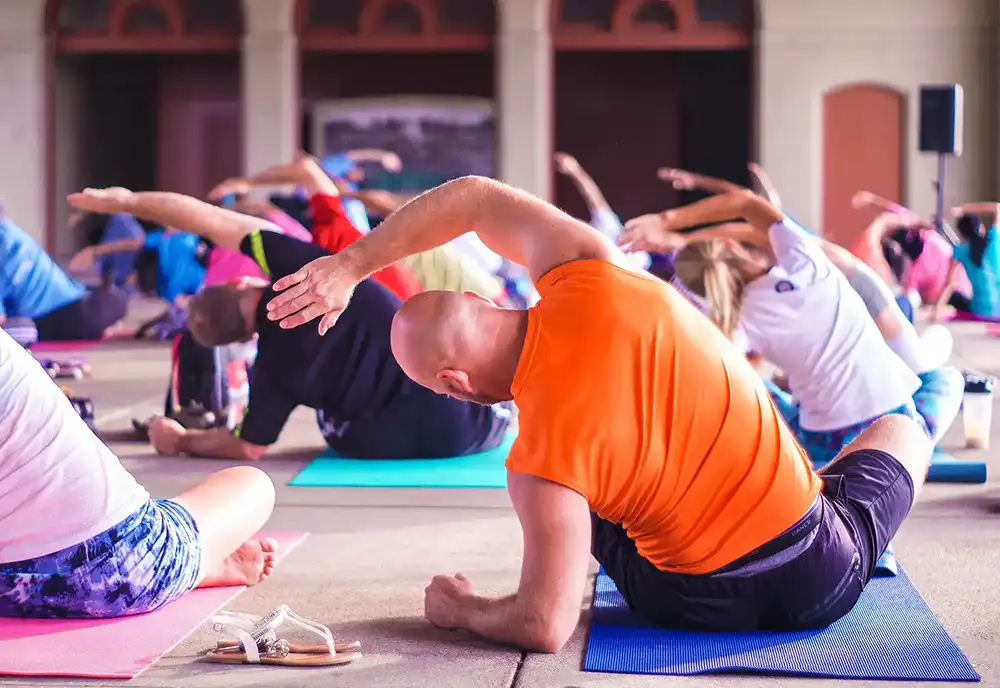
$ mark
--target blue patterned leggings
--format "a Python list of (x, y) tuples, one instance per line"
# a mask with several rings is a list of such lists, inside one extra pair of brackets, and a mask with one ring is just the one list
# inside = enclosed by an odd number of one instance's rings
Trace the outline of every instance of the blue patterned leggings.
[(110, 618), (140, 614), (156, 610), (194, 588), (200, 580), (201, 548), (197, 527), (191, 515), (179, 504), (165, 500), (152, 500), (116, 526), (80, 544), (31, 560), (0, 564), (0, 617), (63, 618)]
[[(934, 444), (938, 442), (954, 421), (959, 411), (964, 391), (964, 377), (960, 371), (952, 367), (945, 367), (920, 374), (921, 387), (914, 393), (913, 400), (887, 413), (905, 415), (916, 421), (923, 427)], [(872, 418), (847, 427), (829, 431), (817, 432), (802, 429), (799, 420), (799, 406), (788, 393), (767, 380), (766, 384), (776, 407), (794, 433), (816, 467), (820, 467), (830, 462), (848, 444), (856, 438), (878, 418)]]

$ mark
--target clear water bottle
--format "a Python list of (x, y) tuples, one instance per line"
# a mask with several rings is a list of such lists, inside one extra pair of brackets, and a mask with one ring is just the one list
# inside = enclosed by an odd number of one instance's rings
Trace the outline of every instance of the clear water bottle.
[(994, 379), (987, 376), (967, 375), (963, 400), (963, 419), (966, 447), (976, 449), (985, 449), (989, 447), (992, 412), (992, 398)]

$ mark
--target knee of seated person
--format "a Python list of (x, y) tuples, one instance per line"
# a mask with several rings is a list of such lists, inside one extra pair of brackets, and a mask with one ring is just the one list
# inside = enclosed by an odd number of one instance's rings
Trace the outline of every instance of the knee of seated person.
[(275, 501), (275, 487), (270, 477), (262, 470), (254, 466), (238, 466), (225, 469), (215, 474), (219, 479), (223, 479), (233, 484), (234, 489), (240, 489), (256, 502), (255, 506), (273, 508)]
[(875, 421), (857, 438), (845, 448), (845, 453), (866, 449), (879, 450), (892, 456), (910, 473), (915, 485), (919, 485), (924, 479), (929, 468), (933, 447), (924, 428), (916, 421), (908, 416), (897, 414), (888, 414)]

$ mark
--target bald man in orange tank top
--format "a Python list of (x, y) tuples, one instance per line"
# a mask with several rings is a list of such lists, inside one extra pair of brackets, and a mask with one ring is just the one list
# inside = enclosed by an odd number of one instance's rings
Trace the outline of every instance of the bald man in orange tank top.
[[(837, 620), (855, 606), (880, 554), (909, 511), (932, 451), (923, 431), (909, 418), (889, 415), (876, 423), (818, 475), (775, 410), (757, 374), (715, 327), (668, 284), (631, 270), (625, 256), (597, 231), (535, 197), (492, 180), (472, 177), (452, 181), (410, 202), (373, 232), (336, 255), (319, 259), (276, 283), (269, 317), (291, 328), (318, 318), (321, 333), (333, 325), (360, 279), (389, 264), (474, 230), (497, 253), (530, 269), (542, 300), (528, 311), (503, 309), (474, 294), (428, 292), (413, 297), (397, 313), (392, 330), (393, 352), (407, 375), (436, 392), (486, 404), (514, 399), (520, 411), (520, 433), (507, 461), (509, 492), (524, 533), (522, 575), (517, 593), (499, 600), (476, 596), (465, 576), (437, 576), (425, 590), (425, 614), (437, 626), (466, 629), (497, 641), (543, 652), (559, 651), (576, 626), (591, 553), (602, 564), (634, 610), (663, 626), (718, 630), (818, 628)], [(746, 221), (768, 225), (780, 221), (764, 208), (748, 205)]]

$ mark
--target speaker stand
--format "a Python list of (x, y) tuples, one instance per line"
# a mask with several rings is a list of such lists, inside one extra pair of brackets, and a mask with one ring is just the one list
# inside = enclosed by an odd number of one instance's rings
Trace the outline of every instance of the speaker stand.
[(936, 195), (936, 207), (934, 221), (934, 225), (939, 233), (944, 234), (944, 192), (946, 169), (946, 154), (938, 152), (937, 165), (937, 177), (933, 184)]

